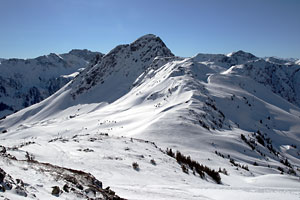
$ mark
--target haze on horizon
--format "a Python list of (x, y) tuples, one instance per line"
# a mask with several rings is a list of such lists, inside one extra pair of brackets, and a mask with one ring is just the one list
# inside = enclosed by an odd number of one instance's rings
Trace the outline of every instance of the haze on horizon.
[(21, 1), (17, 0), (0, 0), (1, 9), (0, 16), (1, 31), (0, 38), (0, 58), (31, 58), (50, 53), (64, 53), (74, 49), (86, 49), (106, 53), (117, 45), (131, 42), (145, 34), (151, 33), (157, 35), (162, 39), (175, 55), (182, 56), (192, 56), (198, 53), (228, 53), (239, 50), (247, 51), (261, 57), (268, 56), (276, 56), (286, 58), (300, 58), (300, 1), (296, 0), (229, 0), (225, 1), (211, 0), (188, 0), (184, 1), (176, 0), (153, 1), (135, 0), (124, 1), (120, 0), (101, 1), (93, 0), (46, 0), (42, 1), (36, 0)]

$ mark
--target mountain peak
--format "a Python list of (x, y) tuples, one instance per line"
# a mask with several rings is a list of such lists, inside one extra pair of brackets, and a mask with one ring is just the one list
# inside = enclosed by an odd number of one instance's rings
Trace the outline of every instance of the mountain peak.
[(130, 44), (134, 44), (138, 43), (136, 44), (142, 43), (146, 43), (151, 41), (155, 41), (162, 44), (164, 46), (166, 46), (161, 39), (161, 38), (153, 34), (147, 34), (143, 36), (142, 36), (137, 39), (132, 43)]
[[(95, 65), (93, 65), (88, 68), (79, 76), (73, 81), (72, 86), (74, 87), (74, 91), (72, 93), (73, 98), (83, 92), (100, 85), (109, 82), (112, 84), (116, 85), (115, 88), (119, 88), (119, 84), (122, 88), (120, 94), (125, 94), (135, 80), (139, 76), (149, 67), (152, 62), (157, 56), (164, 57), (173, 57), (174, 55), (166, 46), (162, 40), (158, 37), (152, 34), (148, 34), (141, 37), (129, 44), (119, 45), (113, 49), (107, 54), (103, 58), (102, 60)], [(118, 81), (111, 77), (112, 74), (119, 77)], [(108, 97), (102, 98), (108, 101)], [(116, 95), (119, 97), (121, 95)]]
[(105, 55), (99, 52), (95, 52), (85, 49), (72, 49), (72, 50), (67, 53), (68, 54), (64, 54), (62, 55), (69, 56), (74, 56), (85, 59), (86, 60), (93, 60), (96, 56), (98, 57), (102, 57)]
[(139, 43), (144, 41), (148, 41), (148, 42), (152, 40), (154, 40), (159, 41), (163, 43), (161, 39), (159, 39), (161, 38), (153, 34), (147, 34), (145, 35), (140, 37), (133, 42), (134, 43)]
[(70, 54), (74, 53), (83, 52), (92, 52), (90, 50), (86, 49), (73, 49), (69, 51)]
[(230, 57), (241, 57), (251, 59), (257, 58), (257, 57), (250, 53), (240, 50), (239, 51), (233, 52), (227, 55)]
[(140, 49), (143, 48), (153, 49), (155, 51), (152, 53), (156, 53), (156, 56), (163, 56), (167, 57), (174, 56), (174, 54), (169, 50), (165, 44), (161, 39), (161, 38), (153, 34), (148, 34), (139, 38), (129, 45), (131, 51), (135, 51)]
[(149, 40), (159, 38), (159, 37), (153, 34), (147, 34), (145, 35), (144, 35), (140, 37), (137, 39), (136, 40), (136, 41), (145, 40)]

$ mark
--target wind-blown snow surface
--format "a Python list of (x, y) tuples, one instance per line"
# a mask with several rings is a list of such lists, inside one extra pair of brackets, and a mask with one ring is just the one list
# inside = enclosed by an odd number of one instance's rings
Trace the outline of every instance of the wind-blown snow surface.
[[(35, 160), (63, 167), (81, 170), (92, 174), (106, 186), (110, 186), (120, 197), (132, 199), (298, 199), (300, 195), (299, 189), (300, 145), (300, 114), (298, 94), (296, 82), (300, 80), (298, 74), (299, 65), (281, 64), (258, 58), (251, 54), (240, 51), (228, 55), (200, 54), (191, 58), (175, 57), (160, 39), (153, 35), (145, 35), (129, 45), (120, 45), (104, 56), (102, 60), (86, 69), (72, 81), (46, 100), (13, 114), (0, 122), (2, 146), (17, 148), (8, 148), (8, 153), (20, 160), (25, 159), (26, 151), (33, 155)], [(1, 158), (1, 168), (17, 178), (22, 178), (28, 185), (27, 192), (41, 198), (50, 198), (51, 187), (55, 185), (63, 186), (62, 182), (54, 182), (51, 178), (44, 180), (40, 188), (42, 174), (38, 174), (33, 181), (30, 175), (37, 173), (28, 165), (25, 170)], [(188, 174), (184, 173), (177, 161), (165, 153), (166, 148), (172, 148), (213, 169), (225, 168), (229, 175), (221, 174), (222, 184), (216, 184), (207, 174), (203, 180), (190, 169)], [(17, 195), (11, 190), (1, 194), (13, 198)], [(140, 170), (133, 170), (132, 162), (137, 162)], [(67, 192), (59, 196), (64, 199), (71, 198)], [(150, 164), (153, 158), (156, 164)]]
[(103, 55), (101, 53), (93, 52), (86, 50), (73, 50), (68, 53), (58, 55), (53, 53), (32, 59), (12, 59), (0, 60), (0, 118), (39, 102), (53, 94), (59, 89), (75, 77), (81, 71), (88, 66), (90, 62), (94, 62), (97, 55), (100, 60)]

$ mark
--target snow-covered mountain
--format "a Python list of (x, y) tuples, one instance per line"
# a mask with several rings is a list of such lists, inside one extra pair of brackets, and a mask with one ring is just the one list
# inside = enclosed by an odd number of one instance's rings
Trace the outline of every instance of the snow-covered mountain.
[(31, 105), (37, 103), (55, 93), (59, 89), (75, 77), (82, 70), (89, 65), (90, 62), (94, 62), (97, 56), (100, 60), (103, 54), (86, 50), (73, 50), (68, 53), (58, 55), (53, 53), (32, 59), (4, 59), (0, 60), (0, 68), (1, 72), (0, 77), (0, 118), (22, 109)]
[[(63, 199), (74, 198), (103, 197), (114, 192), (103, 189), (108, 186), (120, 196), (127, 199), (283, 199), (295, 199), (299, 197), (300, 153), (300, 116), (298, 83), (300, 79), (298, 73), (300, 66), (295, 63), (290, 64), (259, 58), (249, 53), (239, 51), (227, 55), (215, 54), (199, 54), (190, 58), (175, 57), (158, 36), (146, 35), (129, 44), (118, 46), (90, 65), (70, 82), (48, 98), (41, 102), (24, 109), (0, 121), (2, 147), (1, 168), (11, 176), (4, 179), (2, 184), (11, 183), (12, 189), (6, 191), (3, 196), (15, 199), (20, 187), (27, 196), (48, 199), (52, 197), (51, 192)], [(23, 188), (17, 183), (16, 179), (23, 179)], [(89, 184), (96, 179), (104, 184)], [(65, 187), (74, 189), (65, 191)]]
[(295, 58), (287, 58), (271, 57), (266, 57), (264, 58), (266, 61), (273, 62), (280, 64), (299, 64), (299, 59)]
[(286, 63), (288, 64), (279, 64), (272, 62), (268, 62), (264, 60), (260, 59), (261, 60), (252, 61), (240, 66), (235, 66), (230, 69), (230, 73), (242, 75), (249, 77), (262, 84), (268, 87), (275, 93), (279, 95), (283, 98), (299, 107), (300, 105), (300, 92), (299, 88), (300, 80), (300, 66), (296, 64)]

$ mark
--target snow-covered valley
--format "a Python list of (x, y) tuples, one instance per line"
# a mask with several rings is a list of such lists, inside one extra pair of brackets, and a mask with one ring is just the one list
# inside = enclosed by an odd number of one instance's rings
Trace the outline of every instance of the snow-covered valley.
[[(8, 116), (0, 121), (0, 138), (2, 147), (0, 161), (0, 168), (12, 176), (11, 181), (7, 175), (0, 182), (6, 192), (0, 193), (0, 198), (17, 199), (27, 198), (38, 199), (76, 199), (99, 198), (118, 199), (112, 193), (127, 199), (299, 199), (300, 195), (300, 107), (300, 92), (299, 88), (300, 76), (300, 65), (296, 62), (267, 58), (263, 59), (242, 51), (235, 52), (227, 55), (215, 54), (199, 54), (190, 58), (175, 57), (158, 36), (146, 35), (128, 45), (119, 45), (96, 62), (89, 65), (72, 80), (51, 96), (40, 102)], [(91, 174), (92, 178), (86, 179), (78, 171)], [(70, 172), (77, 181), (71, 181), (65, 176)], [(59, 192), (53, 196), (54, 185), (59, 187)], [(94, 185), (95, 179), (102, 182), (104, 186)], [(213, 178), (216, 172), (220, 178), (220, 183)], [(6, 187), (8, 182), (12, 183), (12, 188)], [(65, 185), (72, 189), (64, 191)], [(93, 186), (86, 180), (93, 180)], [(24, 184), (17, 183), (20, 178)], [(171, 156), (170, 149), (176, 154)], [(104, 190), (108, 185), (111, 189)]]

